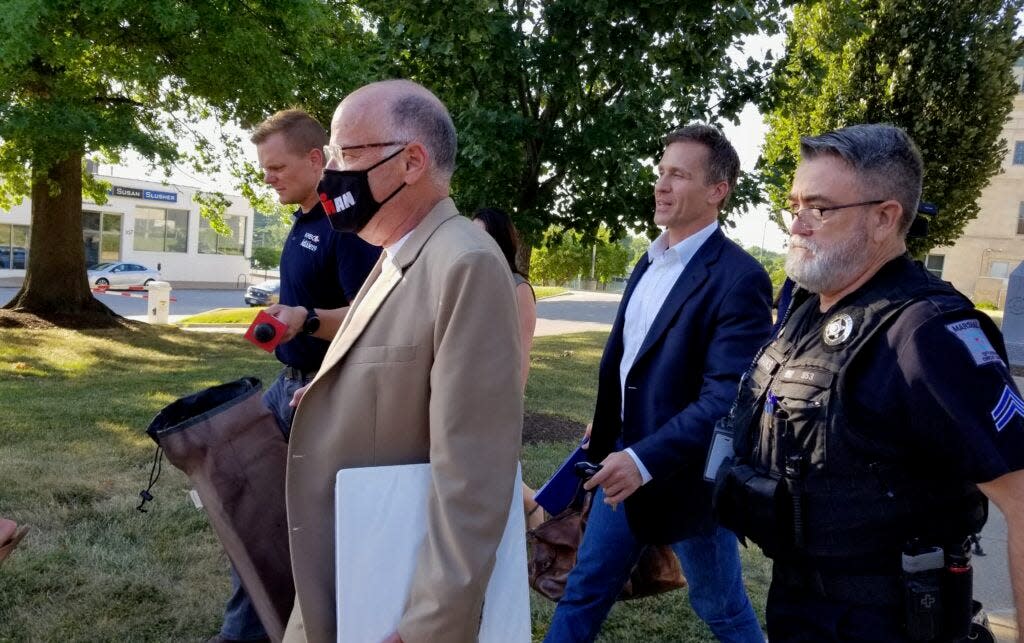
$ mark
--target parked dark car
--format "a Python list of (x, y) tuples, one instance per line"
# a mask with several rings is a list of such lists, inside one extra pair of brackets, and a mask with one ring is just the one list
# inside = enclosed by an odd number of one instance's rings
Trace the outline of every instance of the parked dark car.
[(251, 306), (266, 306), (278, 302), (279, 298), (280, 284), (280, 280), (270, 280), (247, 288), (244, 297), (244, 302)]

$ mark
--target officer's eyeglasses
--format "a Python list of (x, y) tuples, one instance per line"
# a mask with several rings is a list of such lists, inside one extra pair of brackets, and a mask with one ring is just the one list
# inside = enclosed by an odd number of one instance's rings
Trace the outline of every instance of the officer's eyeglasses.
[(391, 142), (385, 142), (345, 146), (329, 144), (323, 146), (324, 162), (325, 166), (334, 169), (344, 168), (343, 151), (362, 149), (384, 147), (399, 145), (407, 145), (407, 142), (393, 141)]
[(870, 205), (877, 205), (885, 202), (885, 200), (873, 200), (849, 204), (819, 208), (804, 208), (799, 210), (795, 210), (791, 208), (784, 208), (780, 211), (786, 219), (792, 224), (795, 220), (799, 219), (800, 223), (808, 230), (814, 231), (822, 228), (826, 220), (822, 214), (826, 212)]

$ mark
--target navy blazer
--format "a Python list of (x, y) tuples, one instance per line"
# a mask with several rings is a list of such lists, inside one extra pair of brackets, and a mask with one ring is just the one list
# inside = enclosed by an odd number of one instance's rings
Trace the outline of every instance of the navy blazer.
[(679, 276), (651, 326), (626, 379), (625, 406), (621, 405), (619, 368), (623, 352), (624, 315), (632, 293), (650, 263), (646, 254), (638, 262), (627, 284), (600, 364), (597, 400), (588, 457), (598, 463), (611, 452), (630, 446), (653, 477), (624, 502), (630, 528), (641, 543), (670, 543), (711, 530), (711, 484), (702, 480), (705, 461), (715, 422), (727, 413), (736, 395), (740, 376), (747, 369), (760, 346), (768, 339), (771, 326), (771, 284), (766, 272), (750, 254), (716, 230), (701, 246)]

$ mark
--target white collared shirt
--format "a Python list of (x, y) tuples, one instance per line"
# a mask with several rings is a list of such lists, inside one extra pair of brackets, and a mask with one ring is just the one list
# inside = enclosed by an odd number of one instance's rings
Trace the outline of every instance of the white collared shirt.
[(395, 263), (395, 258), (400, 249), (413, 233), (415, 228), (408, 232), (395, 242), (382, 250), (387, 260), (389, 261), (397, 268), (397, 263)]
[[(708, 238), (719, 228), (717, 220), (672, 246), (668, 247), (668, 231), (664, 232), (652, 242), (647, 252), (649, 266), (635, 287), (626, 308), (622, 333), (623, 353), (619, 368), (622, 406), (619, 413), (624, 417), (625, 391), (627, 376), (654, 321), (673, 287), (689, 262)], [(631, 448), (624, 449), (636, 463), (645, 484), (651, 480), (652, 476)]]

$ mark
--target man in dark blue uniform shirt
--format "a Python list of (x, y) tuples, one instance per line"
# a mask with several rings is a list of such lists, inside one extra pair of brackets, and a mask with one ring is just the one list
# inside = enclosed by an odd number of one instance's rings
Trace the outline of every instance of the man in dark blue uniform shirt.
[(1019, 622), (1024, 612), (1024, 403), (1008, 368), (1001, 335), (992, 322), (949, 284), (934, 277), (907, 255), (905, 240), (921, 196), (922, 164), (916, 146), (903, 130), (887, 125), (858, 125), (801, 141), (802, 159), (790, 194), (791, 238), (785, 271), (798, 287), (777, 332), (742, 380), (737, 402), (720, 428), (723, 441), (732, 435), (736, 455), (717, 471), (716, 506), (721, 522), (760, 545), (774, 563), (766, 613), (769, 638), (773, 643), (799, 641), (952, 641), (965, 637), (972, 614), (967, 537), (979, 531), (987, 516), (987, 496), (1007, 518), (1010, 567)]
[[(298, 205), (281, 257), (280, 270), (280, 302), (266, 309), (288, 326), (283, 342), (276, 348), (276, 356), (284, 367), (264, 396), (264, 402), (274, 413), (283, 432), (287, 435), (290, 431), (294, 410), (289, 405), (295, 390), (309, 383), (320, 366), (329, 345), (344, 318), (349, 306), (380, 254), (380, 248), (367, 243), (354, 234), (335, 232), (323, 209), (316, 189), (324, 167), (323, 147), (329, 141), (325, 129), (303, 110), (291, 109), (276, 113), (258, 126), (251, 139), (256, 147), (265, 182), (275, 190), (281, 203)], [(210, 641), (266, 641), (266, 634), (247, 595), (232, 569), (233, 593), (227, 605), (221, 633)]]

